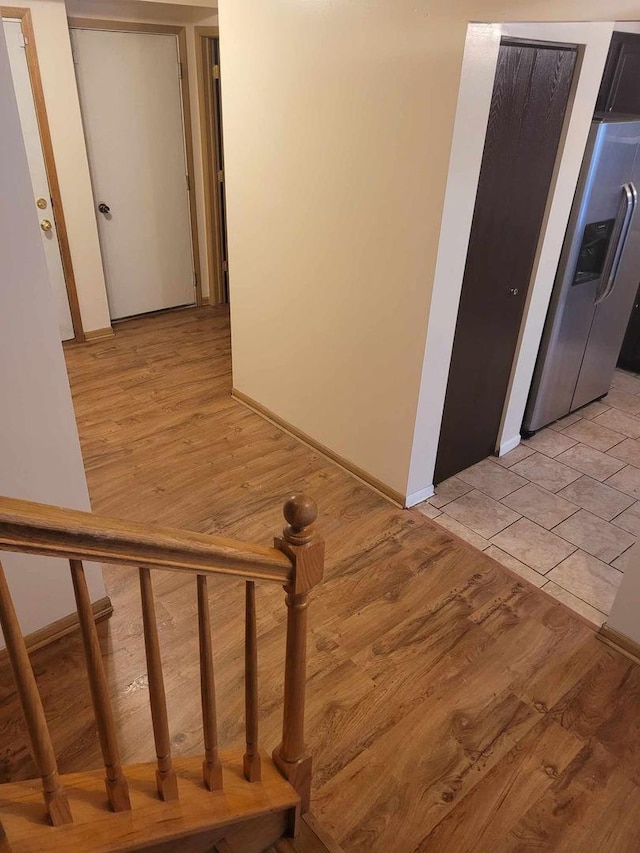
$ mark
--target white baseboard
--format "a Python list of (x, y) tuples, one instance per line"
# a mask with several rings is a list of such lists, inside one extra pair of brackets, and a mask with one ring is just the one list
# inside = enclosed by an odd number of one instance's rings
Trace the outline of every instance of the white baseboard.
[(518, 433), (518, 435), (500, 444), (497, 455), (501, 457), (512, 450), (520, 444), (521, 440), (521, 437)]
[(426, 500), (435, 494), (434, 486), (432, 485), (407, 496), (405, 500), (405, 507), (409, 508)]

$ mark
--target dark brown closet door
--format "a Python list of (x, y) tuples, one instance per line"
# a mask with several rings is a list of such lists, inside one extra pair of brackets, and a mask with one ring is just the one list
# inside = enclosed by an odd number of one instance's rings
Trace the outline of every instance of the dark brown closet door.
[(494, 452), (540, 232), (575, 67), (576, 51), (570, 48), (503, 42), (500, 48), (456, 328), (437, 457), (435, 482), (441, 481)]

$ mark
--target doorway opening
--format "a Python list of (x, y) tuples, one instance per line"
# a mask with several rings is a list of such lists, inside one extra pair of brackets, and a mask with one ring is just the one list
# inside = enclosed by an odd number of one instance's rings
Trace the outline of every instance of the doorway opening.
[(220, 87), (221, 83), (219, 32), (217, 27), (195, 27), (197, 70), (201, 125), (201, 140), (203, 156), (203, 171), (205, 194), (205, 214), (208, 264), (208, 282), (211, 304), (229, 303), (229, 287), (227, 241), (223, 131)]
[(69, 23), (106, 285), (110, 316), (114, 321), (164, 310), (202, 304), (196, 212), (185, 27), (72, 18)]
[(61, 341), (85, 342), (85, 338), (80, 311), (64, 213), (46, 110), (30, 10), (26, 8), (0, 7), (21, 124), (33, 190), (34, 213), (37, 217), (42, 234), (45, 257), (55, 304)]
[[(640, 535), (640, 362), (640, 301), (638, 297), (640, 244), (637, 197), (640, 184), (640, 25), (593, 24), (584, 41), (596, 49), (583, 56), (558, 174), (565, 172), (572, 159), (577, 169), (563, 187), (565, 214), (549, 227), (559, 200), (557, 176), (538, 258), (554, 243), (542, 278), (542, 259), (532, 273), (528, 314), (522, 327), (498, 440), (486, 457), (439, 484), (422, 511), (597, 625), (606, 621), (631, 549)], [(524, 342), (535, 324), (537, 340), (527, 347)], [(581, 133), (570, 139), (579, 112)], [(532, 322), (533, 304), (537, 299), (537, 318)]]

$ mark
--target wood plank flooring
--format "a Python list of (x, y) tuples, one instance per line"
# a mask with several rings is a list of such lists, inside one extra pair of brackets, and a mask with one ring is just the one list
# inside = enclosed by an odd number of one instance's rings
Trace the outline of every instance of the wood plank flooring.
[[(319, 502), (319, 526), (327, 541), (327, 579), (313, 594), (309, 650), (308, 741), (315, 763), (312, 811), (346, 850), (388, 853), (537, 850), (621, 853), (640, 850), (640, 668), (598, 641), (592, 629), (561, 605), (417, 512), (399, 510), (324, 458), (230, 399), (231, 380), (228, 317), (224, 309), (197, 309), (132, 321), (118, 326), (115, 339), (66, 349), (93, 509), (137, 521), (151, 521), (269, 543), (282, 526), (281, 504), (291, 490), (305, 490)], [(137, 573), (107, 566), (106, 581), (116, 612), (101, 631), (124, 762), (154, 760)], [(186, 756), (202, 749), (198, 672), (195, 581), (184, 576), (153, 572), (174, 754)], [(70, 637), (32, 656), (63, 772), (101, 765), (78, 637)], [(243, 745), (242, 641), (243, 585), (222, 579), (211, 587), (221, 744), (228, 749)], [(261, 746), (270, 750), (278, 742), (281, 719), (285, 606), (278, 587), (258, 588)], [(0, 683), (0, 777), (17, 779), (34, 773), (12, 683), (5, 668)]]

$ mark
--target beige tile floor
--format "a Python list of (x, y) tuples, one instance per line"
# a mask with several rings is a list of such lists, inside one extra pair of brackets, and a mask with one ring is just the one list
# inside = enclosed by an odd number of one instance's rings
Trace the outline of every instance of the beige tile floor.
[(435, 495), (416, 508), (598, 625), (605, 621), (619, 585), (628, 551), (640, 535), (640, 376), (617, 369), (609, 395), (543, 429), (501, 458), (487, 458), (437, 486)]

